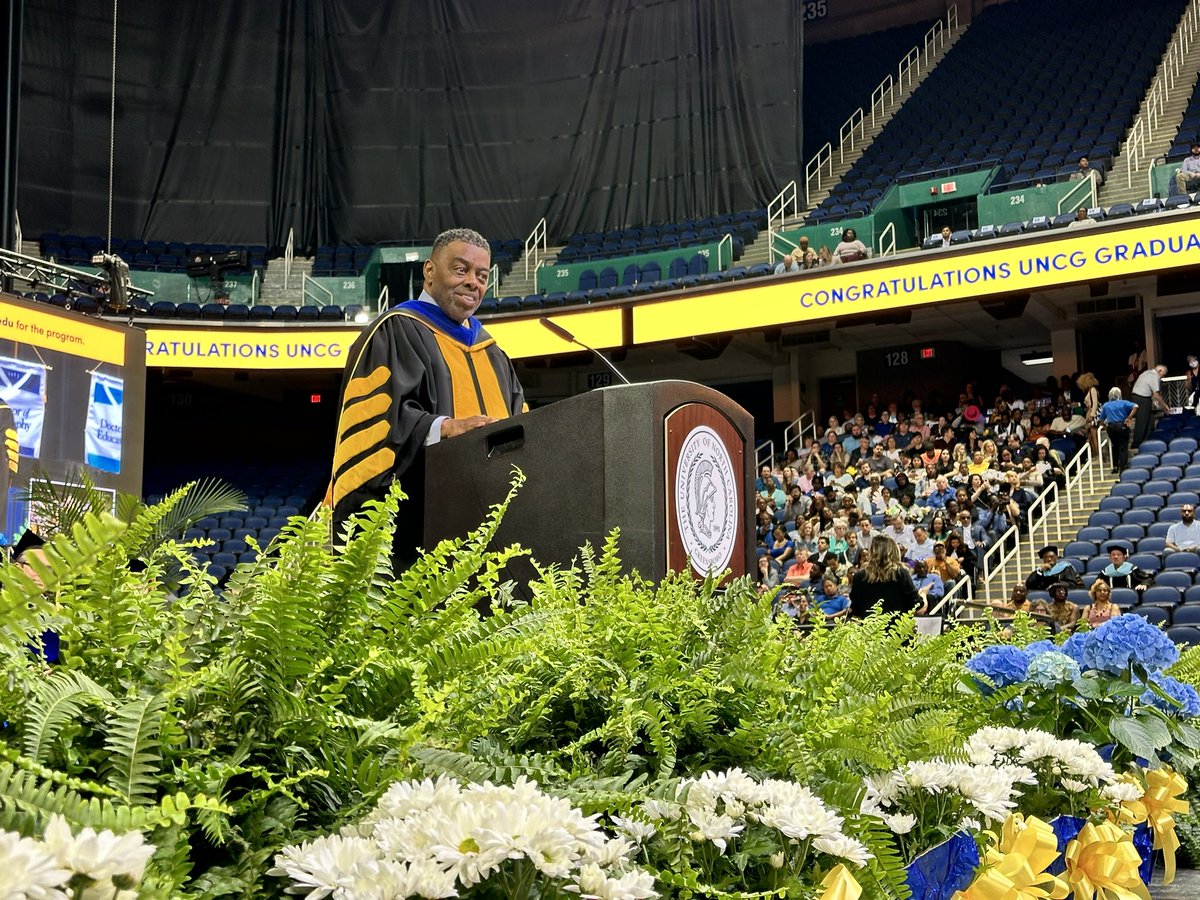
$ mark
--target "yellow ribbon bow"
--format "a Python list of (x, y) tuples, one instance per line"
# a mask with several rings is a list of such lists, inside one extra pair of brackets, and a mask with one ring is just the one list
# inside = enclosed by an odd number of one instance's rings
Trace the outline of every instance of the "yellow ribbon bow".
[(1146, 811), (1146, 818), (1154, 838), (1153, 849), (1163, 851), (1164, 861), (1164, 872), (1163, 885), (1172, 883), (1175, 876), (1175, 852), (1181, 844), (1175, 831), (1174, 813), (1185, 813), (1189, 811), (1189, 803), (1180, 796), (1187, 791), (1187, 782), (1181, 775), (1167, 767), (1145, 771), (1146, 791), (1141, 801)]
[(1139, 875), (1140, 857), (1132, 842), (1131, 835), (1112, 822), (1105, 822), (1098, 825), (1088, 823), (1067, 846), (1064, 856), (1066, 867), (1065, 876), (1076, 900), (1150, 900), (1149, 894)]
[(862, 893), (862, 888), (854, 877), (844, 864), (837, 864), (825, 877), (822, 881), (822, 885), (826, 889), (818, 900), (858, 900)]
[(1066, 883), (1045, 870), (1058, 856), (1056, 835), (1049, 824), (1033, 816), (1025, 818), (1018, 814), (1010, 814), (1003, 825), (997, 843), (986, 851), (985, 865), (966, 891), (958, 891), (951, 900), (1061, 900), (1067, 896), (1069, 889)]

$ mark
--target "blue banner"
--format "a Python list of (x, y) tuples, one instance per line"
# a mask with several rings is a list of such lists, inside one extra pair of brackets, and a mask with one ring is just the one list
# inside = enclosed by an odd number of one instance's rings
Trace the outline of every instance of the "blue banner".
[(107, 472), (119, 473), (121, 466), (123, 379), (93, 371), (85, 431), (85, 460), (88, 465)]
[(45, 395), (46, 367), (39, 363), (32, 363), (12, 358), (0, 357), (0, 398), (11, 407), (15, 420), (21, 456), (39, 458), (45, 412)]

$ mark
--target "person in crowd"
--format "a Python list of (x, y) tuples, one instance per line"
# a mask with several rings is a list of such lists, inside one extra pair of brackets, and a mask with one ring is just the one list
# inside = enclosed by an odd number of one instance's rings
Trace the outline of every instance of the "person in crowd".
[(833, 258), (835, 262), (844, 263), (865, 259), (868, 255), (867, 247), (858, 239), (855, 228), (847, 228), (842, 233), (841, 240), (833, 250)]
[(779, 524), (773, 530), (773, 540), (768, 549), (768, 555), (782, 567), (788, 566), (795, 553), (793, 542), (789, 538), (783, 525)]
[(1091, 604), (1082, 611), (1081, 617), (1092, 629), (1120, 614), (1119, 606), (1111, 602), (1111, 585), (1101, 578), (1094, 582), (1089, 590), (1089, 594), (1092, 600)]
[(1113, 462), (1112, 473), (1116, 474), (1128, 465), (1131, 429), (1134, 424), (1138, 408), (1135, 403), (1123, 399), (1121, 389), (1114, 386), (1108, 393), (1108, 401), (1100, 407), (1099, 422), (1104, 425), (1112, 447)]
[(1139, 375), (1148, 368), (1148, 361), (1143, 342), (1139, 339), (1134, 339), (1133, 351), (1128, 358), (1126, 382), (1128, 387), (1132, 387)]
[(1164, 413), (1168, 412), (1168, 407), (1161, 394), (1162, 382), (1168, 371), (1165, 365), (1158, 364), (1140, 374), (1131, 389), (1132, 399), (1137, 408), (1131, 444), (1132, 449), (1136, 450), (1151, 431), (1153, 405), (1157, 404)]
[(932, 484), (933, 488), (925, 499), (925, 505), (932, 509), (944, 509), (946, 502), (956, 498), (957, 492), (949, 483), (946, 475), (938, 475)]
[(926, 604), (940, 600), (944, 594), (945, 588), (943, 580), (939, 575), (930, 572), (926, 561), (922, 560), (914, 563), (912, 575), (914, 585), (918, 593)]
[(854, 575), (850, 588), (851, 609), (850, 616), (863, 619), (877, 604), (885, 613), (924, 612), (927, 606), (914, 585), (909, 571), (902, 562), (899, 547), (888, 535), (881, 535), (873, 542), (870, 558), (864, 568)]
[(797, 274), (804, 270), (817, 267), (817, 254), (809, 245), (809, 240), (807, 236), (801, 236), (798, 242), (798, 246), (780, 261), (774, 269), (774, 274)]
[(1068, 599), (1069, 585), (1065, 582), (1060, 581), (1052, 583), (1048, 590), (1050, 597), (1050, 601), (1047, 605), (1047, 613), (1060, 631), (1068, 631), (1073, 630), (1080, 617), (1080, 607)]
[(1087, 156), (1081, 156), (1078, 162), (1077, 167), (1069, 176), (1069, 180), (1073, 181), (1088, 178), (1095, 178), (1097, 190), (1105, 183), (1105, 175), (1100, 167), (1091, 165)]
[[(422, 267), (424, 289), (417, 299), (404, 302), (376, 318), (357, 338), (347, 354), (331, 479), (324, 504), (333, 509), (333, 534), (341, 534), (343, 523), (367, 501), (384, 497), (394, 480), (402, 479), (411, 509), (421, 509), (424, 502), (425, 447), (526, 411), (524, 393), (512, 363), (473, 315), (483, 300), (491, 267), (491, 250), (486, 238), (471, 229), (455, 228), (438, 234)], [(421, 538), (422, 516), (398, 516), (393, 549), (393, 564), (403, 567), (415, 559)]]
[(1094, 453), (1097, 448), (1097, 423), (1100, 405), (1098, 397), (1098, 380), (1092, 372), (1085, 372), (1076, 380), (1076, 385), (1083, 394), (1083, 399), (1085, 426), (1085, 432)]
[(1184, 407), (1197, 412), (1197, 403), (1200, 398), (1200, 358), (1194, 355), (1189, 355), (1187, 359), (1186, 386), (1186, 395)]
[(935, 246), (940, 248), (948, 248), (952, 246), (952, 229), (948, 226), (943, 226), (940, 233), (940, 243)]
[[(955, 563), (960, 567), (962, 574), (975, 581), (978, 571), (978, 557), (975, 551), (966, 545), (962, 534), (956, 531), (951, 532), (946, 542), (946, 560)], [(935, 544), (935, 557), (931, 564), (937, 568), (937, 549)]]
[(1035, 447), (1032, 461), (1035, 469), (1043, 477), (1043, 484), (1047, 484), (1052, 480), (1058, 483), (1060, 488), (1065, 487), (1065, 470), (1049, 446), (1048, 441), (1039, 441)]
[[(948, 555), (948, 540), (936, 540), (933, 545), (933, 556), (925, 562), (929, 572), (937, 576), (944, 582), (951, 583), (957, 580), (963, 573), (962, 565), (959, 559), (954, 558)], [(957, 537), (956, 533), (952, 532), (947, 537)]]
[(1073, 440), (1080, 446), (1086, 439), (1087, 429), (1087, 421), (1083, 414), (1083, 408), (1066, 404), (1062, 404), (1059, 408), (1047, 431), (1048, 436), (1055, 438), (1067, 438)]
[(1111, 563), (1098, 574), (1098, 579), (1106, 582), (1112, 587), (1132, 588), (1143, 593), (1155, 581), (1152, 573), (1131, 564), (1128, 560), (1128, 551), (1125, 545), (1118, 543), (1111, 543), (1107, 551)]
[(764, 497), (766, 497), (776, 489), (777, 483), (772, 471), (772, 467), (768, 463), (760, 467), (759, 474), (755, 482), (755, 491)]
[(805, 591), (783, 589), (776, 594), (775, 607), (775, 616), (783, 615), (792, 620), (793, 624), (797, 626), (807, 625), (809, 621), (809, 593)]
[(1068, 225), (1068, 228), (1079, 229), (1094, 226), (1098, 223), (1087, 215), (1087, 207), (1081, 206), (1076, 210), (1075, 217)]
[(1037, 552), (1041, 563), (1026, 578), (1024, 583), (1027, 590), (1046, 591), (1054, 583), (1064, 583), (1070, 588), (1082, 588), (1082, 580), (1076, 569), (1067, 561), (1059, 559), (1059, 548), (1054, 545), (1046, 545)]
[(929, 540), (927, 531), (924, 526), (918, 524), (913, 529), (911, 542), (906, 548), (904, 557), (907, 562), (914, 565), (919, 562), (924, 562), (933, 556), (933, 542)]
[(820, 590), (813, 596), (813, 605), (820, 610), (827, 620), (836, 621), (844, 619), (850, 615), (851, 603), (849, 596), (841, 589), (839, 581), (835, 575), (827, 573), (822, 579)]
[(795, 553), (795, 560), (786, 571), (784, 580), (786, 584), (796, 586), (805, 586), (809, 584), (814, 564), (810, 560), (809, 551), (804, 547), (798, 547)]
[(798, 524), (797, 532), (792, 536), (795, 551), (797, 554), (802, 547), (811, 555), (816, 552), (817, 546), (817, 538), (814, 525), (811, 520), (807, 520)]
[(817, 552), (814, 556), (814, 561), (819, 564), (826, 570), (830, 570), (837, 571), (838, 567), (844, 564), (844, 556), (834, 553), (830, 548), (830, 538), (823, 534), (818, 537), (818, 548)]
[(1010, 597), (1006, 600), (994, 601), (991, 605), (996, 609), (1014, 613), (1018, 612), (1035, 613), (1046, 615), (1048, 611), (1046, 604), (1040, 600), (1030, 602), (1028, 596), (1028, 589), (1023, 585), (1017, 585), (1013, 587)]
[(823, 245), (818, 249), (818, 267), (823, 267), (831, 265), (833, 261), (832, 253), (827, 246)]
[(778, 587), (783, 583), (783, 570), (768, 554), (762, 554), (757, 559), (757, 568), (756, 587), (759, 595), (773, 594)]
[(772, 539), (773, 532), (775, 524), (773, 514), (764, 508), (757, 512), (756, 529), (756, 535), (757, 545), (765, 549), (767, 545)]
[(1188, 155), (1175, 175), (1175, 184), (1180, 194), (1189, 194), (1200, 188), (1200, 141), (1193, 141)]
[(928, 531), (929, 538), (934, 544), (945, 541), (949, 533), (947, 518), (944, 512), (933, 514), (929, 524)]
[(1167, 532), (1165, 544), (1165, 549), (1169, 551), (1188, 551), (1200, 549), (1200, 524), (1195, 519), (1195, 504), (1187, 503), (1180, 507), (1181, 520), (1171, 524)]

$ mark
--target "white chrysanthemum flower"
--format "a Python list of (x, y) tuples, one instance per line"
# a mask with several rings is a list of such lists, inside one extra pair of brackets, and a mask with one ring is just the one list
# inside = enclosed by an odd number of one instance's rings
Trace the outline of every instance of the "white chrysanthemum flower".
[(285, 847), (275, 856), (275, 866), (268, 871), (269, 875), (289, 877), (298, 886), (312, 889), (306, 896), (306, 900), (319, 900), (340, 887), (347, 887), (353, 883), (355, 870), (360, 863), (379, 859), (377, 847), (370, 841), (360, 838), (332, 835)]
[(885, 814), (880, 817), (893, 833), (900, 835), (909, 833), (916, 826), (916, 816), (904, 813), (898, 813), (896, 814)]
[(870, 776), (864, 779), (868, 797), (872, 798), (876, 804), (886, 806), (894, 803), (906, 785), (904, 779), (898, 771), (891, 771)]
[(125, 876), (136, 882), (142, 876), (146, 863), (155, 852), (155, 846), (146, 844), (144, 836), (136, 830), (119, 836), (107, 829), (97, 832), (90, 827), (82, 829), (78, 835), (73, 835), (64, 817), (54, 814), (47, 825), (43, 839), (46, 850), (51, 853), (61, 866), (99, 881), (110, 881), (117, 876)]
[(642, 806), (642, 812), (652, 821), (662, 820), (671, 821), (678, 820), (682, 814), (682, 808), (679, 804), (655, 799), (645, 800)]
[(957, 767), (940, 759), (935, 759), (926, 761), (916, 761), (907, 763), (901, 771), (904, 782), (912, 789), (919, 789), (934, 793), (939, 793), (946, 788), (954, 785), (957, 773)]
[(862, 842), (843, 834), (838, 834), (818, 837), (813, 842), (814, 849), (827, 854), (845, 859), (859, 866), (865, 865), (873, 856)]
[(1101, 795), (1106, 799), (1115, 803), (1140, 801), (1145, 793), (1140, 786), (1126, 781), (1118, 781), (1101, 788)]
[(840, 833), (843, 825), (843, 818), (831, 810), (815, 797), (806, 802), (798, 802), (791, 805), (768, 805), (758, 812), (758, 821), (767, 826), (778, 830), (787, 837), (796, 840), (803, 840), (811, 837), (832, 836)]
[(607, 869), (626, 866), (636, 851), (636, 845), (623, 838), (617, 838), (606, 841), (601, 847), (590, 848), (583, 854), (582, 859), (587, 862), (593, 862)]
[(393, 860), (364, 860), (356, 864), (347, 886), (336, 889), (333, 893), (334, 900), (401, 900), (414, 896), (429, 898), (446, 898), (458, 895), (453, 875), (443, 872), (430, 864), (422, 862), (409, 865)]
[(1084, 793), (1088, 791), (1091, 786), (1085, 782), (1078, 781), (1067, 777), (1062, 777), (1061, 782), (1064, 789), (1072, 793)]
[(388, 818), (406, 818), (434, 807), (444, 807), (456, 801), (462, 793), (462, 787), (457, 781), (446, 776), (440, 776), (435, 780), (394, 782), (380, 799), (375, 808), (364, 820), (365, 824)]
[(965, 830), (971, 832), (977, 832), (982, 831), (982, 824), (977, 820), (970, 817), (964, 817), (960, 822), (958, 826), (959, 830)]
[(612, 816), (611, 820), (614, 827), (636, 843), (640, 844), (650, 839), (657, 833), (657, 829), (652, 825), (637, 819), (617, 816)]
[(782, 852), (777, 852), (770, 855), (769, 860), (770, 867), (778, 869), (782, 867), (785, 861), (785, 854)]
[(639, 870), (634, 870), (615, 878), (608, 875), (598, 865), (589, 863), (580, 868), (573, 883), (565, 886), (565, 890), (580, 894), (582, 900), (646, 900), (659, 896), (653, 888), (653, 878), (649, 873)]
[(58, 863), (53, 855), (39, 842), (12, 832), (0, 831), (0, 870), (3, 874), (3, 884), (0, 888), (0, 898), (28, 898), (32, 900), (64, 900), (68, 896), (62, 889), (73, 873)]
[(694, 828), (688, 835), (694, 841), (708, 841), (714, 844), (723, 855), (726, 851), (728, 842), (737, 837), (745, 828), (744, 823), (737, 822), (729, 816), (706, 814), (700, 811), (689, 811), (689, 817)]

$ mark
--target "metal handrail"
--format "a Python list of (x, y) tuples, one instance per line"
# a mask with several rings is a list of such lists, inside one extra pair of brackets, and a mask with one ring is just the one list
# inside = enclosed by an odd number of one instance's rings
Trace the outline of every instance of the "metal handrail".
[(1058, 214), (1062, 214), (1066, 201), (1082, 188), (1088, 191), (1089, 195), (1089, 203), (1088, 208), (1094, 208), (1097, 204), (1097, 180), (1095, 175), (1091, 175), (1081, 180), (1058, 200), (1057, 209)]
[(524, 247), (524, 262), (525, 276), (528, 280), (530, 273), (530, 260), (533, 259), (535, 276), (540, 264), (541, 256), (548, 251), (546, 219), (543, 217), (537, 224), (526, 239)]
[[(768, 246), (769, 262), (775, 262), (776, 253), (781, 259), (799, 247), (797, 243), (775, 232), (769, 234)], [(785, 245), (786, 250), (780, 250), (776, 245), (779, 244)]]
[(390, 293), (388, 285), (384, 284), (377, 297), (375, 314), (380, 314), (390, 306)]
[(1093, 458), (1090, 442), (1084, 445), (1064, 466), (1065, 486), (1063, 493), (1067, 508), (1068, 518), (1073, 517), (1076, 503), (1082, 510), (1083, 482), (1085, 475), (1089, 478), (1089, 490), (1091, 479), (1091, 466)]
[[(973, 599), (973, 581), (968, 575), (962, 575), (943, 595), (933, 607), (927, 611), (927, 615), (936, 615), (941, 614), (942, 610), (951, 605), (951, 600), (963, 603), (970, 603)], [(959, 598), (960, 591), (965, 597)], [(953, 615), (958, 610), (952, 610)]]
[[(915, 83), (920, 70), (929, 66), (932, 59), (943, 47), (958, 27), (957, 6), (951, 3), (944, 18), (937, 20), (926, 33), (921, 45), (910, 50), (899, 63), (895, 81), (889, 73), (870, 94), (870, 115), (872, 127), (893, 107), (899, 103), (899, 95)], [(833, 142), (826, 142), (807, 163), (805, 169), (805, 203), (809, 204), (814, 193), (821, 189), (823, 176), (833, 177)], [(843, 124), (839, 130), (838, 159), (844, 162), (848, 150), (855, 150), (855, 133), (865, 139), (865, 123), (866, 113), (861, 106)], [(852, 142), (846, 147), (847, 140)]]
[[(1058, 508), (1059, 493), (1057, 482), (1052, 481), (1047, 489), (1042, 491), (1026, 511), (1027, 532), (1025, 541), (1029, 549), (1030, 568), (1036, 565), (1036, 550), (1039, 544), (1044, 545), (1050, 542), (1050, 521), (1053, 516), (1056, 531), (1061, 525), (1061, 515)], [(1037, 537), (1039, 530), (1044, 534), (1040, 542)]]
[(312, 298), (317, 300), (321, 299), (319, 294), (314, 292), (319, 292), (326, 295), (327, 301), (325, 305), (333, 305), (333, 295), (331, 291), (314, 281), (307, 273), (302, 273), (302, 298), (307, 300), (310, 296), (310, 286), (313, 290)]
[(784, 451), (793, 447), (799, 447), (800, 443), (807, 432), (811, 431), (814, 437), (817, 437), (815, 412), (810, 409), (804, 412), (784, 429), (783, 446)]
[[(717, 250), (717, 271), (723, 271), (728, 265), (732, 265), (733, 259), (733, 254), (732, 235), (727, 233), (718, 241)], [(726, 262), (722, 262), (722, 247), (726, 248), (728, 255)]]
[(1015, 524), (1000, 535), (979, 561), (979, 568), (983, 575), (984, 585), (990, 587), (993, 581), (999, 578), (1001, 593), (1007, 593), (1008, 578), (1007, 573), (1008, 568), (1007, 563), (1016, 554), (1019, 560), (1020, 540), (1018, 530)]
[[(1111, 471), (1115, 465), (1115, 451), (1105, 428), (1097, 428), (1097, 460), (1101, 465), (1105, 465), (1105, 448), (1108, 448), (1107, 465), (1107, 471)], [(1090, 467), (1088, 471), (1089, 485), (1089, 490), (1094, 490), (1094, 467)]]
[[(894, 222), (889, 222), (878, 237), (878, 255), (881, 257), (895, 254), (896, 250), (896, 231)], [(890, 235), (890, 244), (885, 246), (885, 241)]]
[[(500, 273), (498, 265), (493, 264), (489, 271), (488, 282), (482, 295), (485, 299), (489, 294), (489, 292), (493, 292), (498, 288), (500, 276)], [(494, 293), (493, 296), (499, 296)]]
[[(774, 440), (768, 440), (761, 443), (755, 447), (756, 470), (769, 463), (773, 463), (775, 455), (774, 450)], [(763, 448), (767, 448), (767, 453), (765, 459), (761, 452)]]
[(290, 289), (290, 278), (294, 257), (294, 229), (289, 229), (288, 238), (284, 250), (284, 290)]
[(254, 269), (252, 274), (251, 293), (252, 304), (257, 305), (259, 297), (259, 282), (260, 278), (258, 269)]
[(790, 206), (792, 218), (799, 217), (798, 188), (794, 180), (783, 187), (779, 192), (770, 202), (767, 207), (768, 230), (773, 233), (776, 229), (776, 222), (781, 228), (788, 218), (787, 211)]
[(1148, 153), (1148, 147), (1159, 118), (1164, 112), (1169, 93), (1173, 91), (1188, 49), (1200, 23), (1200, 7), (1195, 0), (1191, 0), (1182, 15), (1169, 45), (1164, 53), (1159, 73), (1146, 97), (1139, 115), (1129, 132), (1129, 136), (1123, 149), (1127, 166), (1127, 187), (1132, 187), (1135, 170), (1141, 167)]
[(23, 235), (18, 212), (14, 209), (13, 217), (14, 239), (14, 245), (11, 249), (17, 253), (22, 253)]

